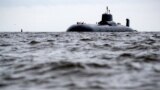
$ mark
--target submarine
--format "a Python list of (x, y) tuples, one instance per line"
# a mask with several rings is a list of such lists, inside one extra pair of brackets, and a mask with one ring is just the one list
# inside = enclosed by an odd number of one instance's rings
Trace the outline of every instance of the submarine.
[(76, 22), (78, 23), (71, 26), (67, 29), (67, 32), (137, 32), (137, 31), (132, 29), (131, 27), (130, 29), (130, 20), (128, 19), (126, 19), (126, 24), (125, 26), (120, 24), (121, 23), (117, 23), (113, 21), (113, 17), (108, 8), (107, 6), (107, 11), (103, 14), (102, 15), (102, 20), (99, 22), (95, 24), (86, 24), (83, 22)]

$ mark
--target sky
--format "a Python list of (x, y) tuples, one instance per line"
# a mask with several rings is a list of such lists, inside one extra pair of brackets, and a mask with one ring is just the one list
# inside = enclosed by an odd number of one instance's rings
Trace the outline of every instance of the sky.
[(0, 0), (0, 32), (18, 32), (22, 29), (26, 32), (62, 32), (66, 31), (68, 27), (74, 24), (76, 24), (76, 22), (83, 22), (91, 24), (95, 24), (95, 23), (100, 21), (101, 20), (101, 16), (106, 10), (106, 6), (109, 6), (115, 22), (120, 23), (125, 26), (125, 18), (129, 18), (131, 22), (131, 28), (135, 29), (139, 31), (160, 31), (160, 0)]

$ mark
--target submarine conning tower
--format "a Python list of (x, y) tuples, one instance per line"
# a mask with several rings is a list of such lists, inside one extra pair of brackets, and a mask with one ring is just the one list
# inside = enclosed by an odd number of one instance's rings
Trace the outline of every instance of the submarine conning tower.
[(112, 14), (109, 14), (105, 13), (103, 14), (102, 15), (102, 21), (106, 22), (107, 21), (113, 21), (113, 17)]
[(111, 13), (110, 15), (110, 11), (107, 6), (107, 10), (106, 13), (102, 14), (102, 20), (97, 24), (102, 25), (109, 25), (108, 21), (109, 22), (112, 22), (113, 21), (113, 17)]

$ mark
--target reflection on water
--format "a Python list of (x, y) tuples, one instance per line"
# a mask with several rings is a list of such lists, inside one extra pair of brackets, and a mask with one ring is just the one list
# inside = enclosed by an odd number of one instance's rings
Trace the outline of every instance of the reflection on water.
[(0, 33), (0, 89), (5, 90), (9, 90), (13, 88), (16, 90), (80, 90), (159, 90), (160, 86), (160, 33), (124, 33), (68, 33), (62, 32), (64, 33)]

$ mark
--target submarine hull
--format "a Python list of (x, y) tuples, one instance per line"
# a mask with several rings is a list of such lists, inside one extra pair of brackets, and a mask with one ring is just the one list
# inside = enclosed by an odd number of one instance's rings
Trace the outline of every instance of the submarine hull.
[(94, 24), (96, 25), (92, 24), (76, 24), (78, 25), (73, 25), (67, 29), (67, 32), (136, 32), (136, 30), (134, 30), (128, 27), (121, 25), (112, 26), (106, 25), (98, 25)]

